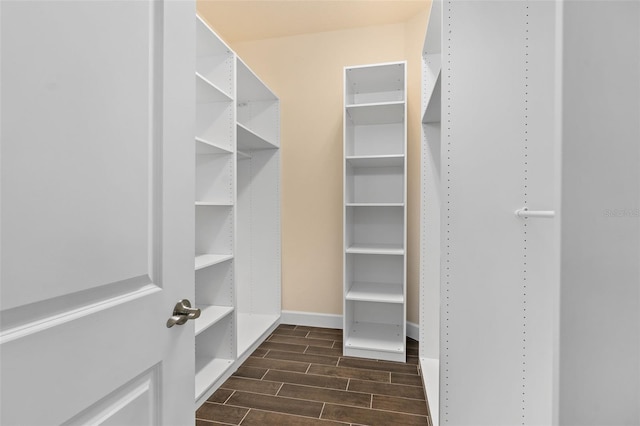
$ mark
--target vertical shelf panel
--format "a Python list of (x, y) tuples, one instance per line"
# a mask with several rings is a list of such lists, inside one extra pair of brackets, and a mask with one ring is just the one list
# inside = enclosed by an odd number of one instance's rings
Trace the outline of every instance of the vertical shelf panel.
[(344, 335), (343, 354), (347, 356), (406, 362), (406, 158), (406, 62), (398, 62), (345, 68), (344, 83), (344, 272)]

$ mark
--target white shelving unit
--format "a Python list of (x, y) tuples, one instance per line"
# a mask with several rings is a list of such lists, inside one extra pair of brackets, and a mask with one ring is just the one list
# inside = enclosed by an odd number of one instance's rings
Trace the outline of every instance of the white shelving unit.
[(406, 62), (397, 62), (345, 68), (344, 83), (344, 330), (344, 355), (350, 356), (406, 362), (406, 255)]
[(201, 316), (195, 322), (196, 346), (196, 371), (195, 400), (201, 398), (232, 366), (236, 357), (236, 340), (234, 334), (236, 326), (234, 287), (234, 230), (235, 176), (235, 110), (232, 95), (234, 91), (234, 54), (201, 19), (197, 16), (196, 51), (196, 156), (195, 160), (196, 180), (196, 212), (195, 305), (201, 309)]
[(237, 156), (237, 252), (236, 256), (237, 276), (238, 357), (243, 358), (249, 355), (256, 341), (261, 341), (275, 326), (280, 317), (281, 308), (280, 225), (280, 155), (279, 151), (280, 131), (279, 100), (259, 78), (237, 57)]
[(441, 224), (440, 210), (441, 206), (441, 134), (440, 130), (441, 102), (441, 56), (442, 0), (433, 0), (431, 7), (422, 53), (422, 140), (421, 149), (422, 153), (421, 164), (421, 231), (420, 284), (420, 365), (433, 426), (439, 425), (439, 383), (440, 375), (439, 368), (440, 360), (440, 282), (441, 268), (440, 264)]
[(196, 213), (195, 304), (201, 311), (201, 315), (195, 322), (196, 348), (196, 369), (195, 392), (196, 406), (201, 405), (278, 324), (280, 317), (280, 286), (279, 107), (278, 99), (209, 27), (197, 16), (196, 109), (195, 209)]

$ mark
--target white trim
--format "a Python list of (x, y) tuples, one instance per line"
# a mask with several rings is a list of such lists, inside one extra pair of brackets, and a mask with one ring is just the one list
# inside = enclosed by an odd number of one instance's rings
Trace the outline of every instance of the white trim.
[(431, 420), (433, 426), (438, 426), (439, 424), (439, 360), (430, 358), (420, 357), (420, 366), (423, 383), (427, 398)]
[[(282, 310), (281, 323), (283, 324), (330, 328), (339, 329), (343, 329), (342, 315), (319, 313), (296, 311), (288, 311)], [(407, 336), (419, 342), (419, 325), (409, 321), (406, 322), (406, 330)]]
[(419, 342), (420, 338), (420, 332), (419, 325), (415, 323), (408, 321), (406, 323), (406, 333), (407, 337), (409, 337)]
[(318, 327), (339, 329), (343, 329), (342, 315), (332, 314), (318, 313), (295, 311), (290, 311), (282, 310), (281, 324), (300, 325)]

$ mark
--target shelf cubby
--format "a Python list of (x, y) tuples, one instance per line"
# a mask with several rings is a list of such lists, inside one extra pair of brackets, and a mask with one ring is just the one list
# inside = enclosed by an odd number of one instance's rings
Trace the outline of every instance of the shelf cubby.
[(356, 125), (346, 116), (345, 123), (345, 152), (346, 156), (354, 156), (405, 155), (405, 127), (403, 123)]
[[(206, 149), (220, 151), (233, 152), (235, 148), (234, 143), (235, 136), (234, 123), (234, 104), (231, 100), (218, 102), (200, 103), (196, 105), (196, 140), (198, 143), (196, 152)], [(199, 146), (205, 144), (210, 146)]]
[(404, 203), (405, 186), (405, 166), (365, 167), (357, 167), (348, 161), (346, 165), (345, 188), (345, 199), (347, 203)]
[(197, 400), (209, 390), (234, 364), (235, 359), (236, 343), (234, 332), (234, 324), (235, 320), (233, 312), (229, 312), (213, 324), (201, 331), (196, 337), (195, 385), (195, 399)]
[(404, 242), (404, 206), (356, 206), (352, 207), (346, 206), (346, 216), (345, 243), (348, 248), (353, 247), (372, 245), (374, 246), (387, 247), (395, 246), (402, 247)]
[(376, 66), (349, 67), (345, 72), (345, 104), (350, 105), (389, 102), (405, 102), (405, 69), (403, 63), (390, 63), (388, 64), (380, 64)]
[(354, 300), (346, 300), (346, 311), (344, 334), (344, 348), (345, 356), (367, 357), (404, 362), (406, 358), (406, 338), (404, 324), (404, 303), (384, 303)]
[(224, 205), (213, 205), (209, 206), (196, 207), (196, 233), (195, 248), (196, 256), (211, 254), (214, 255), (233, 255), (233, 207)]
[(280, 129), (279, 122), (280, 118), (279, 101), (277, 97), (253, 72), (245, 63), (237, 58), (237, 122), (242, 128), (243, 133), (238, 140), (240, 147), (241, 138), (249, 144), (254, 143), (256, 138), (261, 140), (259, 145), (269, 144), (263, 148), (279, 147)]
[(233, 205), (234, 201), (234, 182), (235, 162), (232, 154), (227, 153), (225, 154), (206, 154), (196, 155), (196, 202), (208, 202), (220, 204)]
[(225, 95), (230, 100), (233, 93), (233, 79), (234, 54), (232, 50), (216, 35), (200, 17), (196, 17), (196, 70), (198, 74)]

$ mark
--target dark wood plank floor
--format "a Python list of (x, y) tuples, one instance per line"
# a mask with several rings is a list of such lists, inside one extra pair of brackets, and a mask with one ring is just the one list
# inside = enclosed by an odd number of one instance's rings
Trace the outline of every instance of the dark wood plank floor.
[(407, 340), (407, 363), (368, 360), (342, 356), (342, 330), (289, 325), (280, 325), (274, 332), (247, 360), (196, 412), (196, 426), (211, 426), (216, 424), (239, 425), (423, 425), (430, 424), (424, 391), (418, 365), (418, 343), (411, 339)]

